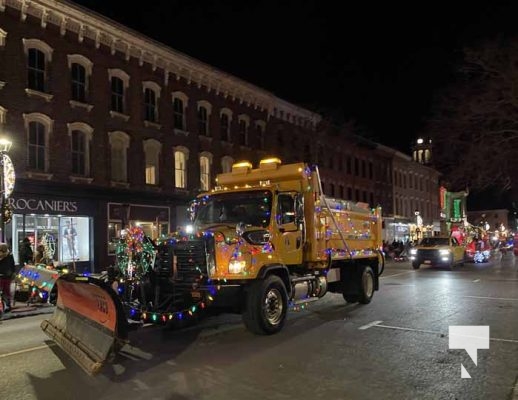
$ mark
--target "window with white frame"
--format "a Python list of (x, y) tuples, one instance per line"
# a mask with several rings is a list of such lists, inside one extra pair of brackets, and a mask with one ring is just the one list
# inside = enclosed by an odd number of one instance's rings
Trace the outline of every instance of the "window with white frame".
[(157, 185), (159, 182), (159, 163), (162, 146), (160, 142), (154, 139), (148, 139), (143, 142), (143, 146), (145, 155), (145, 180), (146, 184), (151, 185)]
[(244, 146), (248, 146), (249, 141), (248, 134), (248, 129), (250, 120), (248, 116), (243, 114), (238, 117), (239, 137), (239, 144)]
[(232, 112), (230, 109), (226, 108), (222, 108), (220, 112), (220, 139), (228, 142), (232, 142), (231, 128)]
[(160, 86), (154, 82), (150, 81), (143, 82), (144, 102), (144, 120), (155, 123), (158, 122), (158, 101), (160, 97)]
[(127, 151), (129, 147), (130, 141), (130, 137), (126, 133), (119, 131), (115, 131), (113, 132), (109, 132), (109, 141), (111, 148), (111, 177), (112, 181), (117, 182), (127, 182)]
[(212, 154), (207, 152), (202, 152), (199, 159), (200, 163), (200, 186), (201, 190), (208, 191), (211, 186), (211, 173), (210, 175), (212, 160)]
[(113, 111), (122, 114), (125, 112), (125, 94), (126, 90), (129, 86), (129, 75), (123, 71), (119, 69), (109, 69), (109, 78), (111, 86), (111, 111)]
[(87, 58), (79, 54), (67, 55), (69, 68), (71, 75), (71, 99), (79, 102), (86, 103), (88, 98), (89, 80), (92, 73), (92, 69), (93, 63)]
[(234, 162), (234, 160), (232, 157), (228, 156), (223, 156), (221, 160), (222, 172), (224, 173), (228, 173), (232, 171), (232, 166)]
[(259, 120), (257, 121), (256, 122), (256, 129), (259, 142), (260, 149), (264, 149), (265, 147), (265, 131), (266, 125), (265, 121)]
[(187, 167), (188, 153), (189, 155), (188, 149), (182, 146), (174, 147), (175, 178), (175, 188), (187, 189)]
[(28, 82), (27, 80), (28, 89), (35, 90), (41, 92), (46, 92), (48, 89), (47, 85), (48, 73), (47, 68), (49, 63), (51, 62), (53, 50), (48, 44), (38, 39), (23, 39), (24, 51), (27, 57), (27, 74)]
[(32, 113), (28, 114), (23, 114), (24, 121), (27, 134), (27, 164), (29, 169), (44, 172), (48, 171), (48, 158), (49, 138), (53, 128), (53, 121), (46, 115), (39, 113)]
[(74, 175), (87, 177), (90, 176), (90, 145), (92, 138), (93, 128), (88, 124), (80, 122), (74, 122), (67, 125), (71, 143), (72, 173)]
[(197, 106), (198, 114), (197, 112), (198, 120), (198, 134), (204, 136), (211, 136), (210, 131), (210, 118), (212, 107), (210, 103), (204, 100), (202, 100), (197, 102)]
[(44, 125), (39, 122), (33, 121), (29, 123), (28, 160), (29, 168), (34, 170), (45, 171), (46, 157), (46, 130)]
[(173, 124), (174, 128), (179, 130), (186, 131), (187, 127), (186, 126), (186, 109), (188, 101), (188, 97), (182, 92), (173, 92), (172, 97), (173, 95)]

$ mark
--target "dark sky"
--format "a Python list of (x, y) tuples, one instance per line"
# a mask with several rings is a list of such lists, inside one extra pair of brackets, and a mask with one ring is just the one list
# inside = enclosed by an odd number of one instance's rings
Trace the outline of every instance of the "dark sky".
[(518, 2), (444, 2), (388, 2), (305, 0), (224, 1), (220, 0), (154, 0), (146, 2), (78, 0), (76, 2), (134, 29), (173, 48), (275, 93), (279, 97), (321, 113), (329, 113), (358, 121), (370, 138), (387, 145), (408, 152), (430, 107), (432, 96), (451, 80), (462, 46), (474, 43), (478, 40), (512, 29), (517, 23)]

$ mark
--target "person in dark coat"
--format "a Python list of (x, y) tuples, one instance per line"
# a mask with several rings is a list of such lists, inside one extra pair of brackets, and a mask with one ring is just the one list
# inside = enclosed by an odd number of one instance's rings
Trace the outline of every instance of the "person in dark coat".
[(19, 252), (19, 256), (20, 264), (22, 267), (26, 264), (31, 264), (33, 261), (33, 251), (31, 245), (30, 239), (27, 237), (25, 237), (20, 245)]
[(9, 311), (11, 307), (12, 300), (11, 291), (11, 282), (14, 276), (15, 272), (15, 263), (13, 255), (10, 252), (7, 243), (0, 243), (0, 287), (7, 302), (7, 307), (5, 311)]

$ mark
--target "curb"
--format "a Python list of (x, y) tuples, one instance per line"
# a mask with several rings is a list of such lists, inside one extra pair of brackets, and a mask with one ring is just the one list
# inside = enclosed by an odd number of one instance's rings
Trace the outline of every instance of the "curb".
[(31, 306), (16, 307), (10, 311), (5, 313), (0, 319), (1, 320), (7, 320), (17, 318), (42, 314), (46, 314), (53, 313), (56, 307), (52, 305), (38, 305), (40, 306), (33, 305), (29, 305)]

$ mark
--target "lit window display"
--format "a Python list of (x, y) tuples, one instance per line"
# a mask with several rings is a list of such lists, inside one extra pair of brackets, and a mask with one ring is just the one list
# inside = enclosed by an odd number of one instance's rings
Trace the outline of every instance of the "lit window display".
[(36, 257), (38, 245), (45, 244), (52, 262), (65, 264), (75, 262), (85, 262), (90, 261), (91, 257), (90, 252), (90, 217), (35, 215), (24, 215), (14, 214), (12, 221), (12, 248), (16, 263), (19, 263), (19, 247), (24, 238), (28, 238), (30, 242), (34, 254)]

